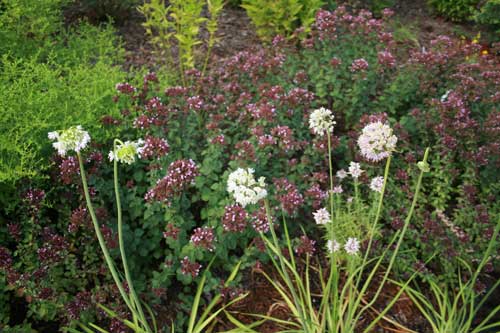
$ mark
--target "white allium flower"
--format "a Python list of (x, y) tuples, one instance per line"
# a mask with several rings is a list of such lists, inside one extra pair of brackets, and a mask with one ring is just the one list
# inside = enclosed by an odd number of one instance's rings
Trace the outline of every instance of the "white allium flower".
[(338, 170), (336, 174), (336, 177), (340, 179), (341, 180), (342, 180), (348, 176), (348, 173), (343, 169), (339, 170)]
[(265, 186), (265, 178), (261, 176), (257, 182), (253, 176), (254, 170), (250, 168), (246, 169), (239, 168), (231, 173), (228, 178), (227, 185), (227, 191), (232, 194), (236, 202), (240, 204), (243, 207), (249, 204), (254, 204), (268, 195)]
[(360, 243), (358, 239), (350, 237), (344, 245), (344, 249), (348, 254), (352, 255), (356, 255), (358, 252), (360, 248)]
[(84, 131), (80, 125), (58, 132), (56, 131), (47, 133), (50, 140), (58, 140), (53, 143), (53, 147), (57, 150), (59, 155), (64, 156), (66, 155), (66, 153), (72, 150), (78, 152), (84, 149), (88, 145), (90, 141), (90, 137), (87, 131)]
[(315, 110), (311, 114), (309, 120), (309, 126), (313, 131), (316, 135), (322, 136), (326, 133), (332, 133), (335, 124), (333, 112), (323, 107)]
[(382, 160), (388, 157), (395, 149), (397, 141), (397, 137), (393, 133), (392, 129), (386, 124), (378, 121), (369, 124), (363, 128), (362, 133), (358, 139), (358, 145), (361, 151), (361, 153), (367, 160), (376, 161)]
[(359, 163), (353, 162), (351, 160), (348, 170), (349, 170), (349, 174), (355, 179), (359, 178), (364, 171), (361, 168)]
[(316, 224), (323, 224), (323, 225), (328, 223), (331, 221), (331, 217), (330, 214), (327, 209), (323, 208), (322, 208), (313, 213), (313, 214)]
[(339, 251), (341, 246), (336, 240), (328, 240), (326, 246), (329, 253), (334, 253)]
[(352, 203), (354, 198), (352, 197), (348, 197), (347, 199), (347, 203)]
[(116, 151), (110, 151), (108, 155), (110, 161), (116, 160), (122, 163), (131, 164), (135, 162), (136, 156), (140, 157), (143, 150), (144, 142), (142, 139), (135, 141), (127, 141), (124, 143), (120, 143), (116, 145)]
[(381, 194), (383, 186), (384, 182), (384, 177), (380, 176), (373, 178), (370, 183), (370, 189)]
[(341, 185), (337, 185), (339, 186), (335, 186), (333, 189), (333, 193), (335, 194), (339, 194), (343, 193), (343, 189)]

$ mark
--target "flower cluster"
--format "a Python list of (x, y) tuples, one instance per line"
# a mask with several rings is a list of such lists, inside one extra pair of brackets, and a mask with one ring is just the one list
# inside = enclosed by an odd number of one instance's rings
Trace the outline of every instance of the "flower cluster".
[(277, 199), (281, 204), (283, 209), (289, 214), (293, 214), (304, 202), (302, 194), (298, 191), (297, 186), (290, 182), (285, 178), (275, 179), (274, 183), (276, 187), (277, 195)]
[(146, 194), (145, 199), (149, 201), (157, 200), (155, 201), (167, 202), (174, 196), (178, 194), (188, 186), (194, 183), (195, 177), (199, 175), (198, 168), (193, 160), (177, 160), (171, 164), (168, 168), (166, 176), (158, 181), (155, 187), (149, 190)]
[(143, 149), (144, 141), (140, 139), (136, 141), (126, 141), (125, 143), (121, 142), (116, 145), (116, 149), (109, 152), (108, 156), (110, 161), (115, 161), (122, 163), (131, 164), (135, 162), (137, 156), (141, 157)]
[(363, 71), (367, 70), (369, 66), (367, 61), (365, 59), (361, 58), (360, 59), (356, 59), (352, 62), (351, 67), (351, 71), (354, 72)]
[(170, 149), (168, 142), (165, 139), (148, 135), (145, 137), (144, 144), (142, 147), (140, 156), (143, 158), (154, 158), (159, 159), (164, 156), (167, 155)]
[(314, 221), (315, 219), (316, 224), (323, 225), (327, 224), (327, 223), (331, 222), (331, 218), (330, 214), (327, 209), (323, 208), (320, 209), (313, 213)]
[(251, 219), (251, 223), (254, 230), (258, 232), (262, 232), (265, 233), (269, 231), (270, 227), (270, 222), (268, 219), (268, 217), (264, 206), (263, 206), (253, 213), (252, 214)]
[(200, 227), (195, 229), (190, 239), (190, 242), (196, 247), (201, 247), (206, 249), (209, 251), (213, 251), (214, 247), (215, 237), (213, 228), (209, 227)]
[(376, 162), (380, 161), (388, 157), (395, 149), (397, 141), (397, 137), (393, 133), (392, 129), (386, 124), (378, 121), (369, 124), (363, 128), (362, 133), (358, 139), (358, 145), (361, 151), (362, 156), (368, 160)]
[(222, 218), (222, 224), (225, 231), (234, 232), (243, 232), (247, 225), (247, 221), (248, 215), (244, 208), (237, 204), (235, 205), (226, 206), (224, 214)]
[(266, 197), (267, 193), (265, 186), (265, 178), (261, 176), (257, 182), (253, 175), (255, 170), (250, 168), (246, 169), (239, 168), (231, 173), (228, 178), (227, 185), (227, 191), (232, 194), (236, 202), (240, 204), (243, 208), (249, 204), (256, 204), (260, 200)]
[(306, 255), (311, 256), (315, 254), (316, 249), (315, 247), (316, 241), (309, 238), (305, 235), (304, 235), (300, 237), (298, 246), (296, 247), (295, 252), (299, 255)]
[(381, 193), (383, 188), (384, 182), (384, 177), (380, 176), (373, 178), (370, 183), (370, 188), (371, 190), (376, 192)]
[(350, 176), (352, 177), (356, 180), (359, 178), (364, 171), (361, 168), (359, 163), (354, 162), (350, 162), (349, 168), (348, 168)]
[[(347, 254), (352, 255), (356, 255), (359, 253), (360, 247), (360, 243), (358, 239), (356, 238), (350, 237), (346, 242), (343, 247), (344, 250)], [(339, 251), (342, 247), (341, 243), (334, 239), (335, 240), (328, 240), (326, 244), (326, 246), (328, 253), (335, 253)]]
[(193, 279), (194, 278), (199, 275), (200, 270), (202, 266), (201, 265), (201, 264), (195, 262), (191, 262), (187, 256), (185, 256), (181, 261), (181, 273), (185, 275), (191, 275)]
[(64, 156), (70, 151), (74, 151), (79, 152), (85, 148), (90, 142), (90, 137), (88, 132), (84, 131), (82, 127), (79, 125), (75, 127), (70, 127), (69, 129), (58, 132), (57, 131), (49, 132), (47, 137), (51, 140), (57, 140), (53, 143), (53, 147), (57, 150), (59, 155)]
[(323, 137), (327, 133), (332, 133), (335, 124), (334, 117), (331, 111), (322, 107), (322, 108), (314, 110), (311, 114), (309, 118), (309, 126), (311, 130), (312, 128), (313, 133)]

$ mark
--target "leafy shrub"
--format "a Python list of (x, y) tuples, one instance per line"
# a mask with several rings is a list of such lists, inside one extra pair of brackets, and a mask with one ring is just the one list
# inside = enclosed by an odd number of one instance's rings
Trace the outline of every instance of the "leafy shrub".
[(278, 1), (260, 0), (243, 0), (242, 6), (246, 11), (256, 28), (257, 33), (264, 41), (270, 41), (274, 36), (279, 35), (289, 37), (297, 28), (302, 27), (307, 32), (314, 19), (315, 13), (323, 4), (323, 0), (282, 0)]
[(2, 0), (0, 7), (0, 57), (8, 52), (11, 56), (18, 57), (27, 56), (35, 54), (38, 50), (50, 36), (61, 29), (61, 18), (62, 16), (60, 8), (69, 0)]
[[(151, 2), (147, 2), (138, 8), (141, 13), (145, 16), (146, 21), (143, 25), (153, 44), (159, 53), (165, 57), (168, 65), (172, 67), (178, 66), (179, 70), (179, 78), (183, 85), (186, 85), (184, 74), (185, 69), (193, 69), (200, 59), (195, 59), (195, 47), (204, 43), (199, 35), (201, 27), (204, 23), (209, 36), (207, 42), (207, 49), (204, 56), (202, 73), (204, 74), (210, 55), (211, 50), (216, 41), (215, 32), (216, 34), (218, 23), (218, 17), (224, 5), (224, 1), (218, 0), (198, 1), (193, 0), (185, 1), (171, 1), (167, 7), (163, 1), (157, 0), (152, 0)], [(208, 18), (200, 16), (205, 5), (209, 16)]]
[(490, 25), (497, 29), (500, 29), (500, 0), (487, 0), (476, 13), (474, 17), (475, 21), (482, 24)]
[(471, 19), (474, 13), (479, 2), (478, 0), (428, 0), (429, 5), (436, 9), (438, 13), (447, 17), (454, 21), (460, 21), (467, 20)]
[[(0, 165), (0, 182), (12, 182), (27, 176), (35, 176), (47, 166), (47, 144), (44, 143), (47, 129), (67, 126), (77, 121), (97, 129), (100, 119), (103, 115), (117, 112), (112, 101), (114, 90), (112, 85), (124, 75), (119, 68), (111, 64), (120, 60), (120, 52), (114, 50), (116, 45), (110, 37), (112, 33), (109, 29), (100, 34), (100, 30), (84, 25), (79, 31), (59, 36), (53, 42), (53, 49), (45, 51), (47, 63), (40, 63), (37, 57), (25, 59), (14, 59), (5, 55), (0, 62), (1, 71), (0, 76), (2, 116), (0, 147), (2, 154)], [(100, 137), (105, 139), (107, 134), (103, 133)], [(69, 43), (64, 41), (70, 37)]]

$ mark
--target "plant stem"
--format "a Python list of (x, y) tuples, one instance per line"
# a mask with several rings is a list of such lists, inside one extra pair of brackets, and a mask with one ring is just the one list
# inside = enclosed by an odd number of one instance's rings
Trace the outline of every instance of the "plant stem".
[[(123, 222), (121, 204), (119, 189), (118, 174), (118, 163), (117, 158), (114, 158), (114, 179), (115, 195), (117, 210), (119, 248), (120, 250), (123, 267), (127, 283), (130, 290), (130, 294), (133, 305), (135, 305), (139, 317), (141, 322), (144, 326), (147, 331), (150, 332), (150, 328), (145, 318), (139, 298), (137, 296), (130, 273), (126, 256), (123, 238)], [(113, 150), (116, 155), (116, 147), (117, 143), (123, 143), (115, 138)], [(135, 310), (134, 313), (135, 316)]]
[(118, 274), (116, 270), (112, 259), (106, 246), (105, 241), (102, 235), (92, 203), (91, 203), (89, 191), (83, 163), (81, 156), (79, 152), (77, 152), (82, 182), (86, 201), (87, 205), (94, 227), (97, 238), (102, 251), (109, 269), (123, 299), (129, 309), (133, 312), (133, 307), (128, 296), (125, 291)]

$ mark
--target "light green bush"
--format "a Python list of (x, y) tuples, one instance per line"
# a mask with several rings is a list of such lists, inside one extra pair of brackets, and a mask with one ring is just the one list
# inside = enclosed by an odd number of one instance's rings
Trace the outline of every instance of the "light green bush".
[(272, 0), (243, 0), (242, 6), (246, 11), (256, 28), (257, 34), (265, 41), (271, 40), (275, 35), (290, 36), (297, 28), (302, 27), (307, 31), (314, 21), (317, 10), (320, 9), (324, 2), (321, 0), (280, 0), (276, 1)]

